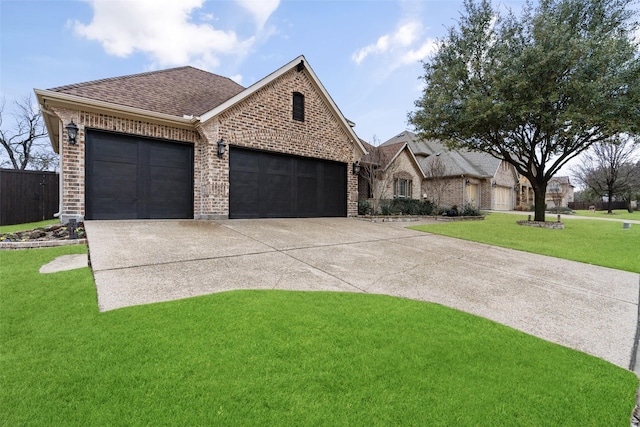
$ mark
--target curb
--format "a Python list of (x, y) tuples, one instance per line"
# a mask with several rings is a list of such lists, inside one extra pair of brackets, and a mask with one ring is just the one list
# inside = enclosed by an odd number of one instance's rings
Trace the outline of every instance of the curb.
[(72, 245), (85, 244), (87, 243), (87, 239), (85, 238), (84, 239), (66, 240), (54, 240), (36, 241), (14, 242), (0, 242), (0, 250), (5, 249), (9, 250), (18, 249), (44, 248), (49, 247), (55, 247)]

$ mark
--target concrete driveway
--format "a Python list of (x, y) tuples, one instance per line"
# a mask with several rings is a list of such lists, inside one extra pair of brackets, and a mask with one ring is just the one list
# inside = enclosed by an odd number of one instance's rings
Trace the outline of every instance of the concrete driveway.
[(290, 219), (207, 221), (85, 221), (89, 244), (90, 258), (97, 288), (99, 308), (104, 311), (129, 306), (177, 299), (237, 289), (273, 289), (375, 293), (435, 302), (484, 317), (556, 343), (586, 352), (628, 369), (634, 345), (638, 312), (639, 276), (635, 274), (418, 232), (403, 227), (410, 224), (372, 223), (354, 219), (330, 218), (324, 219)]

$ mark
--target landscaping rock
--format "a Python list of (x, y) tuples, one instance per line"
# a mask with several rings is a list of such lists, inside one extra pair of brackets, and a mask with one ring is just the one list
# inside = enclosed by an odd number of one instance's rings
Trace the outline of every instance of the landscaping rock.
[[(47, 227), (23, 231), (8, 233), (0, 233), (0, 242), (32, 242), (51, 241), (70, 240), (67, 227), (60, 224), (54, 224)], [(85, 237), (84, 224), (82, 223), (78, 223), (77, 232), (77, 238), (81, 239)]]
[(517, 221), (518, 224), (527, 226), (554, 229), (563, 229), (565, 228), (565, 224), (561, 222), (534, 221), (522, 220), (521, 221)]

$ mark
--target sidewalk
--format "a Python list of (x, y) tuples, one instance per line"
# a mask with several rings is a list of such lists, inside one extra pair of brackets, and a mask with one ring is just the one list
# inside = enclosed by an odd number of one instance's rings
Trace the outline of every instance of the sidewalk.
[[(611, 221), (615, 221), (623, 223), (627, 222), (635, 224), (640, 224), (640, 220), (635, 220), (618, 218), (612, 217), (613, 218), (594, 217), (564, 214), (560, 214), (561, 218), (570, 219), (592, 220)], [(531, 215), (533, 218), (535, 214), (533, 211), (501, 211), (489, 210), (486, 212), (495, 213), (500, 213), (517, 215), (521, 215), (524, 217)], [(557, 214), (550, 213), (546, 212), (546, 220), (552, 220), (557, 218)]]

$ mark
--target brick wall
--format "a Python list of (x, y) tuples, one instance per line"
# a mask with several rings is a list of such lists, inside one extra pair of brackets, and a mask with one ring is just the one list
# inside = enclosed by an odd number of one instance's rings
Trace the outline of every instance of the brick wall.
[[(194, 217), (199, 218), (214, 218), (227, 217), (229, 213), (229, 152), (221, 160), (217, 156), (217, 141), (222, 137), (227, 144), (301, 156), (311, 157), (347, 163), (347, 215), (357, 216), (358, 178), (351, 174), (351, 165), (360, 155), (355, 153), (357, 149), (340, 120), (325, 101), (319, 89), (305, 71), (299, 72), (294, 68), (236, 105), (193, 129), (140, 120), (112, 114), (103, 114), (87, 111), (56, 107), (51, 108), (65, 126), (73, 119), (79, 128), (76, 145), (69, 145), (65, 129), (61, 133), (61, 147), (63, 159), (63, 218), (83, 218), (85, 213), (84, 199), (85, 185), (84, 163), (85, 129), (90, 128), (185, 142), (194, 143)], [(292, 92), (301, 92), (305, 97), (305, 122), (292, 120)]]
[[(230, 146), (246, 147), (294, 155), (324, 159), (347, 163), (347, 212), (349, 216), (357, 216), (357, 203), (358, 193), (357, 176), (351, 175), (351, 164), (355, 159), (355, 147), (343, 125), (324, 100), (320, 92), (306, 71), (299, 72), (294, 68), (277, 79), (226, 111), (199, 126), (200, 133), (208, 143), (203, 146), (204, 151), (196, 168), (203, 169), (203, 175), (196, 183), (196, 212), (204, 217), (223, 217), (228, 215), (229, 175), (228, 153), (222, 160), (215, 157), (216, 143), (221, 137)], [(292, 92), (302, 93), (305, 98), (305, 122), (295, 121), (292, 117)]]
[[(85, 129), (98, 129), (192, 143), (197, 147), (204, 143), (196, 131), (188, 129), (169, 126), (162, 124), (128, 118), (110, 114), (104, 114), (81, 110), (75, 110), (67, 108), (53, 107), (50, 109), (56, 114), (63, 126), (61, 134), (60, 149), (62, 156), (62, 203), (61, 220), (65, 222), (71, 218), (82, 220), (85, 214)], [(76, 145), (69, 144), (67, 134), (64, 128), (72, 119), (79, 127)], [(196, 175), (200, 172), (196, 171)]]
[(392, 199), (394, 196), (394, 182), (395, 178), (400, 178), (410, 180), (412, 181), (412, 198), (417, 199), (421, 199), (421, 189), (422, 175), (420, 170), (411, 157), (407, 148), (405, 148), (388, 168), (388, 172), (392, 174), (393, 179), (387, 180), (387, 185), (381, 198), (384, 199)]

